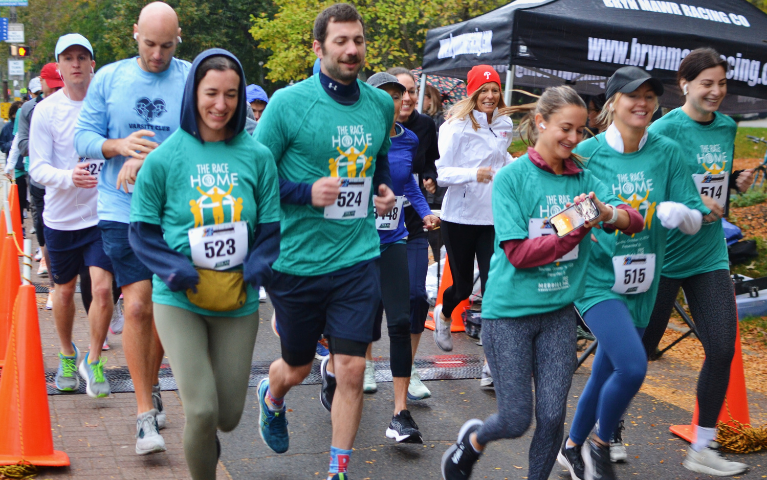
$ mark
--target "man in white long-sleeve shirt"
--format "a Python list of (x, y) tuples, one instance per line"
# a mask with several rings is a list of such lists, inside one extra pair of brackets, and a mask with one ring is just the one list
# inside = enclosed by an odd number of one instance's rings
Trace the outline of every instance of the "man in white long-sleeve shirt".
[[(95, 63), (90, 42), (80, 34), (68, 34), (59, 38), (55, 51), (58, 68), (64, 83), (63, 89), (55, 93), (38, 105), (32, 118), (30, 134), (30, 173), (33, 179), (46, 187), (43, 219), (46, 243), (51, 261), (49, 268), (56, 286), (53, 298), (53, 313), (61, 345), (59, 369), (55, 380), (58, 390), (69, 391), (78, 390), (77, 363), (82, 359), (79, 368), (80, 375), (86, 380), (88, 395), (95, 398), (109, 396), (110, 386), (104, 375), (101, 350), (109, 325), (113, 309), (111, 285), (113, 277), (112, 265), (103, 248), (97, 213), (97, 177), (103, 162), (80, 158), (74, 148), (74, 132), (77, 119), (89, 86)], [(90, 271), (93, 300), (89, 311), (90, 335), (89, 349), (83, 358), (72, 340), (72, 329), (75, 310), (74, 299), (77, 276), (86, 265)]]

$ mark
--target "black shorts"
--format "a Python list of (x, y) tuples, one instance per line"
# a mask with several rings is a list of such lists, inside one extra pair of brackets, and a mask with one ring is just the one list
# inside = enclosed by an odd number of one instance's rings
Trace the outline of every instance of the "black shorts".
[(128, 234), (129, 224), (118, 222), (101, 220), (98, 225), (103, 241), (104, 249), (114, 266), (115, 280), (118, 287), (121, 287), (145, 280), (151, 280), (153, 276), (152, 272), (138, 259), (129, 243)]
[(73, 280), (79, 273), (83, 266), (89, 267), (94, 266), (113, 273), (112, 263), (104, 251), (101, 234), (97, 226), (90, 227), (85, 229), (70, 231), (57, 230), (44, 226), (44, 233), (51, 264), (49, 267), (55, 284), (66, 284)]
[(268, 290), (277, 318), (282, 350), (282, 357), (290, 366), (302, 366), (312, 362), (315, 354), (317, 341), (322, 333), (327, 337), (330, 353), (364, 357), (368, 345), (372, 340), (374, 318), (381, 300), (379, 267), (377, 260), (362, 263), (330, 274), (310, 277), (290, 275), (276, 271)]

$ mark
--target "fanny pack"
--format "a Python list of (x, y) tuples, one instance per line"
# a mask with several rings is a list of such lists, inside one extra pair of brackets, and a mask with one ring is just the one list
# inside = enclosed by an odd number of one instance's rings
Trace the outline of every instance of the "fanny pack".
[(224, 312), (238, 309), (245, 305), (247, 298), (246, 287), (242, 271), (217, 271), (209, 269), (196, 268), (200, 279), (195, 292), (191, 289), (186, 290), (186, 294), (191, 303), (203, 309), (218, 312)]

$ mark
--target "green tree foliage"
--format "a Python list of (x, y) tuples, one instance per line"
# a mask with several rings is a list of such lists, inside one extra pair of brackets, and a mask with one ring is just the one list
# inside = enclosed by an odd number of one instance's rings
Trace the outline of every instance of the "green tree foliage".
[[(485, 1), (469, 0), (358, 0), (350, 2), (356, 6), (365, 20), (367, 46), (366, 67), (367, 71), (380, 71), (393, 66), (404, 66), (412, 68), (420, 65), (427, 30), (433, 28), (462, 21), (481, 14), (508, 3), (508, 0), (489, 0)], [(273, 0), (278, 12), (270, 17), (267, 13), (255, 14), (251, 17), (253, 24), (250, 32), (259, 43), (260, 48), (270, 51), (269, 61), (264, 65), (269, 69), (268, 79), (286, 81), (307, 78), (316, 57), (311, 48), (313, 40), (312, 29), (314, 19), (319, 12), (334, 2), (327, 0)]]

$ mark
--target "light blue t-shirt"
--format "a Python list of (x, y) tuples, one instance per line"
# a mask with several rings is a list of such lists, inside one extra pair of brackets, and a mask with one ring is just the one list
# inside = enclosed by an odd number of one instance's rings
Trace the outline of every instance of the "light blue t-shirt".
[[(144, 129), (155, 132), (155, 137), (145, 137), (160, 144), (179, 128), (182, 98), (187, 77), (191, 66), (189, 62), (173, 58), (168, 69), (161, 73), (150, 73), (140, 69), (136, 56), (104, 66), (96, 74), (91, 83), (77, 122), (74, 143), (78, 156), (103, 160), (102, 145), (108, 139), (124, 138), (136, 131)], [(107, 160), (99, 176), (98, 189), (98, 219), (125, 223), (129, 223), (131, 199), (132, 195), (116, 188), (117, 177), (127, 157), (117, 156)]]

